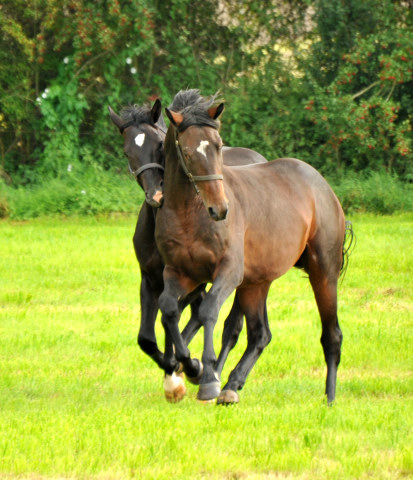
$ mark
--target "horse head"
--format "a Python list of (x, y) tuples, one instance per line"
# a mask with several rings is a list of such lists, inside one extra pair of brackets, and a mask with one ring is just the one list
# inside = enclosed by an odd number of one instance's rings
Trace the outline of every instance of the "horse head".
[(222, 169), (223, 169), (222, 142), (218, 129), (219, 125), (218, 118), (224, 110), (224, 104), (212, 105), (208, 102), (201, 101), (186, 107), (180, 111), (174, 111), (173, 103), (171, 108), (166, 108), (166, 113), (174, 129), (176, 152), (181, 168), (193, 184), (196, 191), (200, 196), (211, 218), (216, 221), (225, 219), (228, 212), (228, 200), (224, 192)]
[(163, 199), (163, 181), (164, 159), (163, 144), (166, 133), (166, 128), (161, 115), (161, 103), (158, 98), (152, 107), (128, 107), (123, 110), (121, 116), (117, 115), (110, 106), (109, 108), (109, 114), (112, 121), (118, 128), (124, 139), (124, 153), (128, 160), (129, 169), (145, 193), (145, 199), (147, 203), (153, 207), (158, 208), (162, 205)]

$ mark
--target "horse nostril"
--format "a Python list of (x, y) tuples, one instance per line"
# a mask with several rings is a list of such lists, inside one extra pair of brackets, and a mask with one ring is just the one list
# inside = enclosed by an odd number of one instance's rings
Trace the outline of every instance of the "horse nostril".
[(228, 212), (228, 208), (224, 209), (221, 211), (218, 210), (214, 207), (208, 207), (208, 211), (209, 215), (212, 219), (216, 221), (223, 220), (226, 218)]
[(208, 212), (211, 218), (215, 220), (218, 220), (218, 216), (214, 208), (213, 207), (209, 207), (208, 210)]

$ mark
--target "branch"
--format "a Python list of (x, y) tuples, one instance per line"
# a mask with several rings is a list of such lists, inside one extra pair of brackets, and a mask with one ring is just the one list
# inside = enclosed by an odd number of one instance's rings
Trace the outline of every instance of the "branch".
[(105, 51), (98, 54), (94, 57), (85, 62), (82, 66), (75, 74), (75, 76), (78, 76), (82, 70), (83, 70), (91, 63), (92, 63), (101, 57), (110, 53), (111, 53), (109, 50), (107, 51)]
[(394, 80), (390, 91), (385, 101), (388, 102), (392, 95), (396, 84), (396, 80)]
[(375, 86), (381, 82), (377, 81), (375, 82), (374, 82), (370, 85), (357, 93), (354, 96), (353, 94), (352, 100), (353, 100), (362, 95)]

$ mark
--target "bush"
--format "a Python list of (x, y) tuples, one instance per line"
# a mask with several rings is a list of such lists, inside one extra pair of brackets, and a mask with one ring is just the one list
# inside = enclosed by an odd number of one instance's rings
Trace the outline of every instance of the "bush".
[(41, 216), (66, 215), (82, 214), (81, 215), (108, 213), (114, 212), (137, 213), (144, 198), (143, 192), (131, 177), (108, 171), (88, 169), (88, 171), (77, 174), (73, 171), (67, 172), (67, 177), (61, 177), (33, 186), (12, 188), (3, 185), (0, 194), (0, 206), (2, 203), (1, 198), (6, 198), (7, 214), (14, 219), (27, 219)]
[(413, 211), (413, 184), (405, 183), (401, 182), (397, 177), (391, 176), (383, 172), (374, 172), (363, 175), (352, 172), (348, 172), (344, 177), (331, 183), (346, 213), (365, 212), (369, 212), (379, 214), (391, 214), (401, 211)]

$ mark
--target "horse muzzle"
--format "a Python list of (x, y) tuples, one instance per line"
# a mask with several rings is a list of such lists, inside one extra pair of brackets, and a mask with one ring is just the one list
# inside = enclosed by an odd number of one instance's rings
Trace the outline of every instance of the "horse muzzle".
[(163, 192), (159, 190), (157, 190), (152, 196), (148, 194), (148, 191), (146, 194), (146, 201), (150, 206), (155, 208), (159, 208), (162, 206), (163, 202)]
[(208, 213), (211, 218), (216, 221), (219, 221), (224, 220), (227, 216), (229, 206), (228, 203), (226, 203), (220, 207), (216, 206), (212, 206), (208, 207)]

